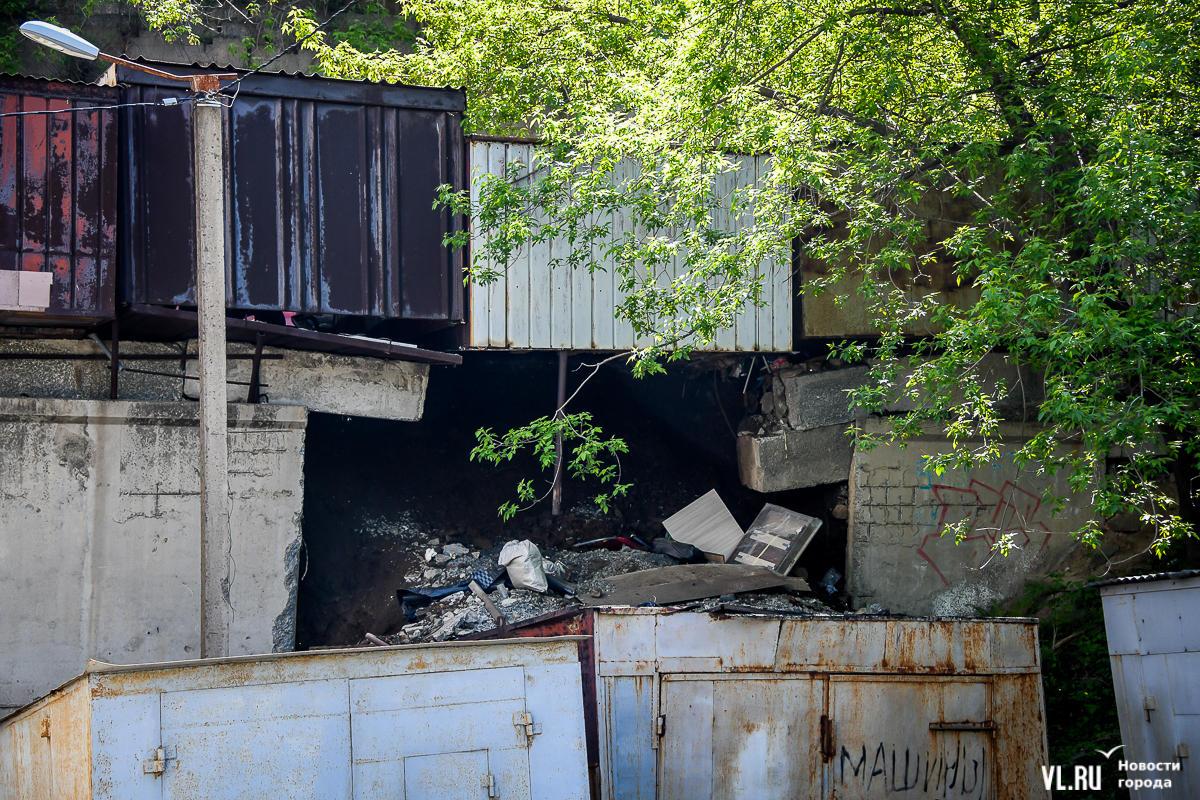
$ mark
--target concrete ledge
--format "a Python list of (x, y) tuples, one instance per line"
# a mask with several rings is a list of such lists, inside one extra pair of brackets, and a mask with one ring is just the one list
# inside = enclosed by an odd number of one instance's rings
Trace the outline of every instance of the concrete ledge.
[[(423, 415), (429, 372), (429, 364), (268, 348), (263, 353), (275, 357), (260, 361), (260, 384), (270, 406), (304, 406), (312, 411), (404, 421), (418, 421)], [(0, 340), (0, 354), (62, 355), (62, 358), (8, 358), (0, 360), (0, 397), (54, 399), (110, 402), (110, 367), (97, 343), (86, 339)], [(137, 403), (172, 403), (197, 399), (196, 360), (182, 358), (198, 351), (194, 340), (184, 343), (121, 342), (119, 355), (155, 355), (173, 358), (122, 361), (126, 369), (119, 377), (119, 400)], [(245, 403), (252, 366), (250, 358), (227, 360), (227, 380), (227, 397), (231, 404)], [(243, 343), (229, 343), (229, 353), (252, 354), (255, 348)], [(151, 376), (130, 368), (171, 374)], [(90, 356), (83, 360), (71, 356)]]
[[(49, 398), (0, 398), (0, 421), (26, 421), (47, 424), (76, 424), (86, 422), (97, 424), (145, 424), (199, 426), (199, 404), (194, 402), (153, 402), (84, 400)], [(263, 404), (230, 403), (228, 407), (228, 423), (230, 428), (247, 428), (260, 427), (305, 429), (308, 409), (302, 406), (278, 406)]]

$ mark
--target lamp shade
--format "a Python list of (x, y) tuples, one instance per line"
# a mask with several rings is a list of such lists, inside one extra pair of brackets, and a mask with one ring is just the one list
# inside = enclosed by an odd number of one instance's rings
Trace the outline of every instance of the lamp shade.
[(74, 57), (89, 60), (95, 60), (99, 54), (99, 48), (69, 30), (42, 21), (30, 21), (21, 25), (20, 30), (23, 35), (41, 44)]

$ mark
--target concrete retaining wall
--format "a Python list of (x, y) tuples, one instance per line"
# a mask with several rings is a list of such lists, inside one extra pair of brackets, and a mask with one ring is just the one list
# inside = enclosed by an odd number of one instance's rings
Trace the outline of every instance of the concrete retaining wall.
[[(854, 455), (850, 486), (851, 515), (846, 566), (854, 607), (878, 602), (894, 612), (921, 615), (966, 615), (1019, 595), (1028, 579), (1053, 570), (1082, 546), (1066, 533), (1081, 528), (1090, 517), (1089, 498), (1072, 494), (1063, 477), (1051, 479), (1018, 469), (1010, 455), (985, 468), (936, 476), (923, 465), (927, 455), (949, 451), (950, 444), (939, 431), (910, 439), (907, 449), (888, 445)], [(946, 527), (962, 519), (971, 519), (969, 538), (956, 546), (953, 535), (939, 536)], [(1014, 423), (1002, 426), (1001, 432), (1014, 452), (1030, 429)], [(990, 546), (1004, 533), (1015, 533), (1014, 549), (1006, 557), (992, 551)], [(1064, 510), (1053, 517), (1044, 498), (1047, 493), (1069, 498)], [(885, 431), (887, 421), (871, 418), (864, 423), (868, 433)]]
[[(83, 671), (89, 658), (122, 665), (199, 657), (200, 571), (199, 535), (198, 404), (156, 403), (46, 399), (0, 399), (0, 709), (22, 705)], [(288, 651), (294, 646), (296, 594), (301, 533), (305, 408), (292, 406), (230, 405), (229, 443), (234, 614), (230, 637), (230, 655)]]

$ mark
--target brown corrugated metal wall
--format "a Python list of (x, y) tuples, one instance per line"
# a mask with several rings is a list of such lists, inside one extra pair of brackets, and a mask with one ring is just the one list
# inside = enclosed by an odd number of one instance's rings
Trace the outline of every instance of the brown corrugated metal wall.
[[(244, 82), (236, 102), (225, 111), (228, 182), (227, 302), (230, 308), (273, 310), (451, 321), (462, 319), (461, 255), (441, 244), (445, 235), (463, 224), (453, 214), (432, 208), (440, 185), (465, 186), (461, 117), (465, 102), (461, 92), (286, 76), (257, 76)], [(194, 241), (190, 105), (145, 107), (122, 111), (122, 300), (159, 305), (194, 304), (192, 268)], [(120, 73), (125, 103), (185, 96), (185, 91), (143, 74)]]
[[(53, 273), (49, 307), (44, 315), (23, 315), (26, 322), (64, 320), (99, 320), (112, 316), (114, 300), (117, 187), (116, 113), (93, 111), (0, 118), (0, 269)], [(115, 104), (118, 95), (115, 89), (5, 77), (0, 78), (0, 111), (8, 113), (92, 107)]]

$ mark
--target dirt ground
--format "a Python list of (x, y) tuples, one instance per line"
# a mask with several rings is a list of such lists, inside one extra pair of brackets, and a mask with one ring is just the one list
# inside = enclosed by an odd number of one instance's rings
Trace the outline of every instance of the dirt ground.
[[(626, 439), (630, 452), (622, 457), (623, 480), (634, 485), (607, 516), (594, 504), (595, 486), (568, 479), (564, 486), (563, 515), (552, 518), (548, 502), (505, 523), (496, 514), (501, 503), (514, 498), (518, 480), (535, 476), (544, 488), (552, 477), (527, 460), (493, 467), (468, 460), (477, 429), (488, 426), (499, 433), (554, 411), (556, 354), (466, 353), (463, 366), (432, 368), (423, 420), (408, 423), (311, 414), (305, 456), (304, 547), (300, 561), (297, 649), (353, 643), (368, 630), (380, 636), (397, 632), (402, 621), (394, 591), (427, 568), (422, 556), (429, 541), (455, 542), (485, 553), (509, 540), (530, 538), (550, 557), (575, 542), (623, 533), (649, 539), (662, 533), (661, 520), (714, 487), (744, 529), (767, 501), (824, 519), (824, 526), (799, 563), (815, 580), (832, 565), (843, 572), (846, 524), (829, 514), (845, 484), (766, 495), (744, 488), (738, 480), (734, 437), (730, 430), (743, 417), (742, 380), (727, 379), (715, 360), (672, 366), (669, 374), (636, 381), (620, 364), (607, 365), (584, 389), (569, 410), (588, 410), (605, 433)], [(569, 359), (568, 395), (585, 373), (575, 368), (598, 359), (589, 355)]]

